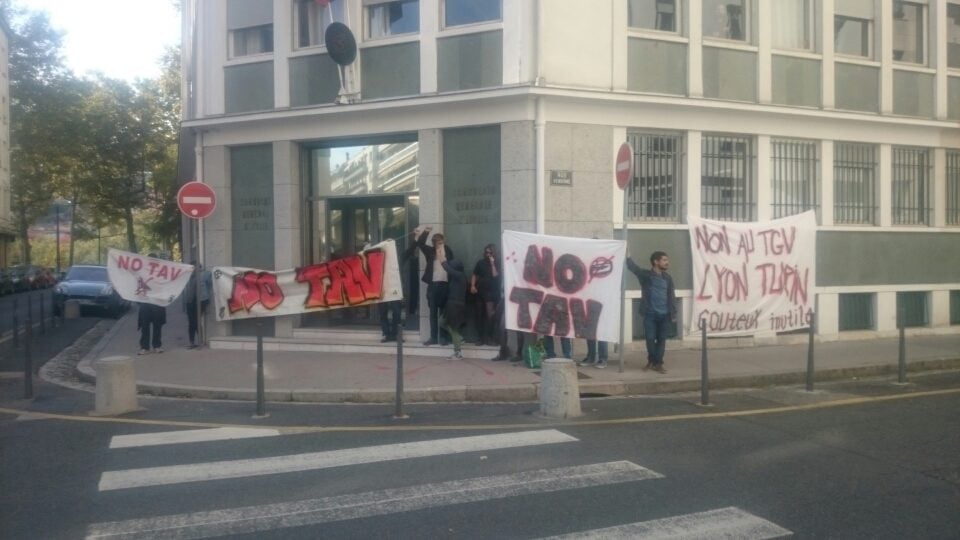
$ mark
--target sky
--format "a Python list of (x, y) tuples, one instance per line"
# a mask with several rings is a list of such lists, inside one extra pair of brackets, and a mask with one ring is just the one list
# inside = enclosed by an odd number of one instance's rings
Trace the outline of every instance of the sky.
[(64, 32), (63, 50), (66, 63), (79, 77), (94, 71), (100, 71), (109, 77), (131, 81), (137, 78), (154, 78), (160, 75), (159, 59), (167, 46), (178, 45), (180, 37), (180, 18), (172, 0), (15, 0), (15, 4), (32, 10), (49, 12), (52, 27)]

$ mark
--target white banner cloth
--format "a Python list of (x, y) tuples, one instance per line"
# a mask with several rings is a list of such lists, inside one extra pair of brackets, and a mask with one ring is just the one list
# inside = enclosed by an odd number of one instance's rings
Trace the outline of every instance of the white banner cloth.
[(131, 301), (153, 304), (165, 307), (169, 305), (181, 294), (193, 271), (192, 265), (143, 256), (133, 253), (110, 248), (108, 252), (108, 276), (114, 288), (122, 298)]
[(691, 333), (698, 333), (700, 319), (706, 319), (708, 335), (749, 335), (793, 330), (808, 327), (808, 314), (815, 304), (816, 217), (813, 210), (802, 214), (771, 221), (744, 223), (714, 221), (688, 217), (692, 254), (694, 283)]
[(238, 267), (216, 267), (213, 271), (214, 302), (218, 321), (277, 316), (320, 311), (399, 300), (403, 298), (396, 247), (392, 239), (366, 249), (360, 253), (322, 263), (289, 270), (271, 271)]
[(626, 250), (625, 242), (618, 240), (600, 240), (540, 235), (505, 230), (503, 234), (503, 264), (505, 293), (506, 325), (509, 329), (546, 335), (586, 338), (614, 342), (619, 342), (621, 286)]

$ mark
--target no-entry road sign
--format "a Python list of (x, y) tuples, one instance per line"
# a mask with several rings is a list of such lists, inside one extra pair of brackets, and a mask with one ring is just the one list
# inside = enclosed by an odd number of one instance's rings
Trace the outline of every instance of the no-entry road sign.
[(214, 191), (208, 185), (201, 182), (193, 181), (185, 184), (178, 190), (177, 199), (178, 207), (185, 216), (194, 219), (202, 219), (208, 217), (214, 210), (216, 206), (216, 199)]
[(615, 176), (617, 184), (620, 189), (625, 189), (630, 182), (633, 175), (633, 161), (634, 155), (632, 147), (629, 143), (625, 142), (620, 147), (617, 154), (615, 165)]

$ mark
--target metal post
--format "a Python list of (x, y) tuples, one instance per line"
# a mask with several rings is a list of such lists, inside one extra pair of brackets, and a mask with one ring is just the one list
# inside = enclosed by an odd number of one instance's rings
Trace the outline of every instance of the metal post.
[(902, 384), (906, 383), (906, 354), (905, 331), (904, 309), (899, 306), (898, 311), (899, 348), (898, 346), (898, 383)]
[(410, 417), (403, 413), (402, 407), (404, 387), (403, 364), (403, 329), (405, 322), (405, 313), (403, 307), (401, 307), (401, 313), (400, 322), (396, 329), (397, 355), (396, 387), (395, 406), (395, 410), (394, 419), (405, 419)]
[(699, 320), (699, 325), (701, 333), (701, 406), (709, 406), (709, 385), (708, 362), (707, 331), (706, 322), (705, 317)]
[(46, 334), (45, 309), (44, 310), (45, 300), (45, 293), (41, 291), (40, 296), (40, 300), (39, 304), (40, 308), (40, 324), (41, 334)]
[(14, 297), (13, 304), (13, 340), (14, 348), (17, 349), (19, 348), (19, 333), (18, 304), (18, 300)]
[(263, 322), (257, 321), (257, 351), (256, 355), (257, 367), (257, 382), (257, 392), (256, 417), (265, 417), (265, 401), (263, 351)]
[(25, 334), (24, 365), (24, 399), (32, 399), (34, 395), (33, 390), (33, 367), (31, 350), (32, 330), (32, 320), (28, 303), (27, 324)]
[(55, 256), (57, 274), (61, 273), (61, 264), (60, 241), (60, 204), (59, 199), (54, 202), (56, 211), (56, 258)]
[(811, 309), (808, 315), (809, 332), (807, 362), (806, 385), (806, 391), (811, 392), (814, 390), (814, 363), (815, 357), (814, 348), (815, 326), (815, 318), (814, 313)]
[[(624, 261), (621, 279), (620, 290), (620, 326), (618, 352), (619, 373), (623, 373), (624, 369), (624, 342), (625, 338), (624, 334), (626, 302), (625, 294), (626, 286), (626, 266)], [(624, 242), (628, 242), (627, 221), (627, 202), (628, 194), (626, 188), (623, 191), (622, 237)]]

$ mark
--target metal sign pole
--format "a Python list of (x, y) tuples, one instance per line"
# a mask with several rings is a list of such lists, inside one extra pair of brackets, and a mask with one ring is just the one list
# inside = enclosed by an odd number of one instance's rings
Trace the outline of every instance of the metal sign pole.
[[(624, 368), (625, 313), (627, 301), (625, 297), (626, 285), (626, 280), (625, 261), (623, 262), (624, 270), (621, 271), (620, 298), (620, 325), (618, 354), (619, 372), (623, 374)], [(625, 188), (623, 191), (622, 237), (624, 242), (628, 242), (627, 231), (627, 192)]]

